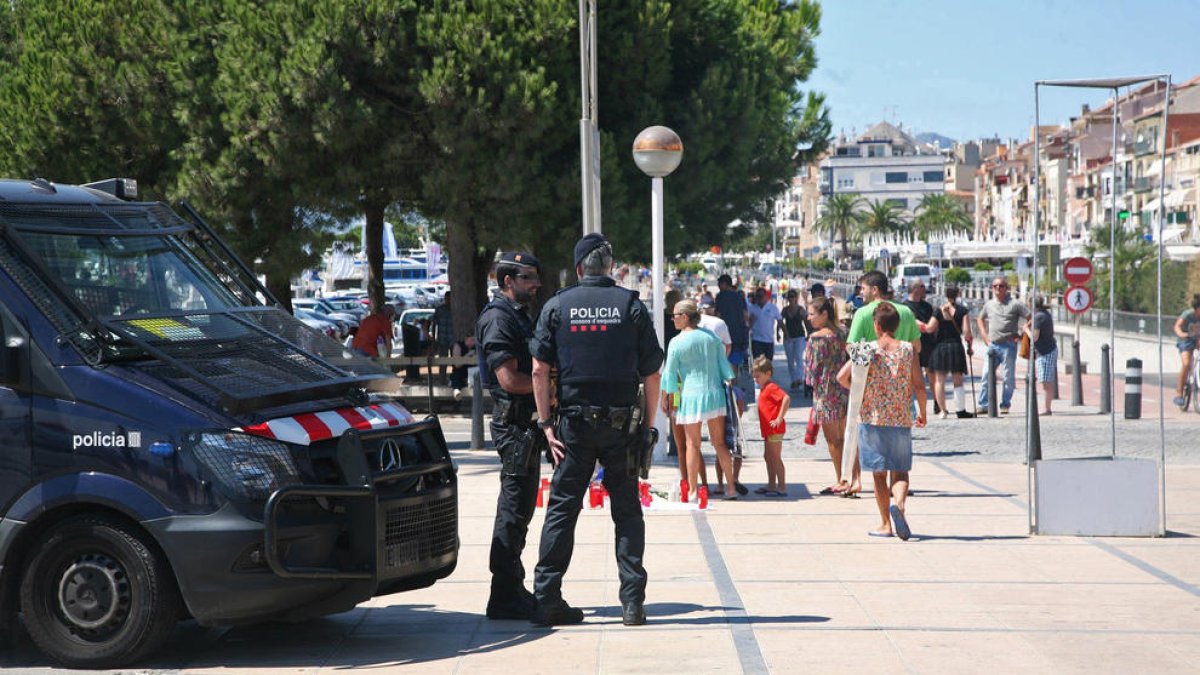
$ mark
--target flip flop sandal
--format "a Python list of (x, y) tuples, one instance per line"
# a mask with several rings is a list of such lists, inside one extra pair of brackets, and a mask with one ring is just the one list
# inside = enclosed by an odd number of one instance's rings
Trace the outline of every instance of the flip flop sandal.
[(903, 513), (899, 510), (897, 506), (893, 505), (889, 509), (889, 513), (893, 522), (893, 526), (897, 535), (901, 540), (906, 541), (910, 538), (911, 534), (910, 528)]
[(764, 487), (759, 487), (754, 490), (754, 493), (760, 495), (767, 494), (765, 493), (769, 492), (768, 488)]
[(841, 493), (841, 498), (854, 499), (860, 499), (860, 495), (856, 492), (852, 492), (846, 491)]
[(818, 495), (830, 495), (839, 494), (839, 486), (828, 486), (819, 491)]
[(885, 538), (889, 538), (895, 536), (891, 533), (885, 532), (872, 531), (868, 531), (868, 536), (873, 537)]

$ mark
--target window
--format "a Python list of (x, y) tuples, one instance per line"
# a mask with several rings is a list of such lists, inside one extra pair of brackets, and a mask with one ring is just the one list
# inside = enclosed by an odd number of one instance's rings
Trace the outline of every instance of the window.
[[(924, 171), (924, 182), (941, 182), (943, 179), (943, 172), (939, 171)], [(944, 179), (951, 179), (950, 173), (947, 169), (945, 173)]]
[(907, 172), (887, 172), (885, 179), (887, 184), (900, 183), (907, 183)]
[(916, 173), (908, 175), (908, 183), (920, 183), (924, 182), (924, 178), (923, 174), (914, 174)]
[(882, 157), (886, 156), (886, 146), (879, 144), (872, 144), (867, 146), (867, 157)]
[(856, 185), (854, 179), (851, 175), (850, 177), (839, 177), (837, 180), (837, 188), (852, 188)]
[(858, 157), (861, 156), (859, 147), (841, 147), (837, 148), (836, 155), (839, 156)]

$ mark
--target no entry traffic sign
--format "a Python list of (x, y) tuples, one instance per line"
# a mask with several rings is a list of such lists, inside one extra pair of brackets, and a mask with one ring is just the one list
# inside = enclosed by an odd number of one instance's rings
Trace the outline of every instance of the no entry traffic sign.
[(1076, 286), (1082, 286), (1092, 279), (1093, 271), (1093, 265), (1089, 259), (1082, 257), (1074, 257), (1067, 260), (1063, 263), (1064, 278), (1070, 284)]
[(1082, 286), (1073, 286), (1068, 289), (1063, 298), (1065, 306), (1070, 312), (1078, 314), (1084, 312), (1092, 306), (1093, 302), (1093, 296), (1090, 290)]

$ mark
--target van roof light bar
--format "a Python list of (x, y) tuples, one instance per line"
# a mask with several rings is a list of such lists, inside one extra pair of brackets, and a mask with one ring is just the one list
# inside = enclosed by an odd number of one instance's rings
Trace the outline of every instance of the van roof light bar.
[(138, 188), (136, 179), (128, 178), (111, 178), (103, 180), (87, 183), (81, 186), (110, 194), (122, 200), (129, 201), (136, 201), (138, 198)]

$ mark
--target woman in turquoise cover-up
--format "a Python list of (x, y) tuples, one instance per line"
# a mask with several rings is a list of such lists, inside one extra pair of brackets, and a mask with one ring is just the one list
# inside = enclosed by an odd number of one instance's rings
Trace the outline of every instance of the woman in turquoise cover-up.
[[(686, 464), (685, 474), (689, 489), (696, 489), (702, 460), (700, 448), (701, 423), (707, 423), (710, 437), (716, 450), (719, 469), (725, 477), (726, 499), (736, 498), (735, 483), (732, 476), (732, 461), (724, 436), (726, 401), (725, 382), (733, 378), (733, 371), (725, 356), (724, 345), (713, 333), (699, 328), (700, 314), (695, 301), (685, 300), (675, 304), (671, 319), (680, 332), (670, 343), (662, 378), (662, 405), (664, 412), (684, 428), (687, 448), (680, 454), (681, 462)], [(672, 394), (680, 392), (678, 402)]]

